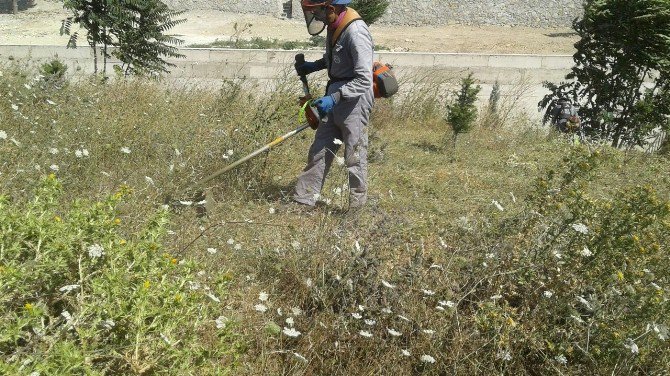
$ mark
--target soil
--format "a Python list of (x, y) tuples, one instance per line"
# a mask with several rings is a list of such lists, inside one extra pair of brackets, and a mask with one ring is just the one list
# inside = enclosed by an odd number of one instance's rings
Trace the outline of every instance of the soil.
[[(578, 40), (571, 29), (542, 29), (518, 27), (483, 26), (479, 27), (459, 25), (414, 27), (382, 25), (372, 25), (371, 30), (377, 45), (393, 51), (479, 53), (572, 55), (574, 51), (573, 45)], [(182, 15), (188, 21), (175, 27), (171, 32), (183, 40), (185, 47), (192, 44), (211, 43), (218, 39), (225, 40), (232, 37), (247, 38), (257, 37), (293, 41), (309, 40), (303, 20), (280, 19), (268, 16), (228, 13), (212, 10), (191, 10)], [(0, 14), (0, 45), (66, 45), (69, 36), (60, 36), (61, 21), (69, 15), (62, 7), (62, 2), (41, 0), (35, 7), (22, 11), (18, 15)], [(80, 45), (85, 42), (81, 32)], [(234, 30), (238, 24), (238, 32)]]

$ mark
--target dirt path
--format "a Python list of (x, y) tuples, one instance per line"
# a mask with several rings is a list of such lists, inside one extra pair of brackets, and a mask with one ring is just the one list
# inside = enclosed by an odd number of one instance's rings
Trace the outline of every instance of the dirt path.
[[(455, 25), (439, 27), (402, 27), (382, 25), (373, 25), (371, 29), (376, 43), (394, 51), (501, 53), (536, 54), (573, 54), (573, 43), (578, 39), (567, 29), (539, 29), (515, 27), (496, 27), (492, 26), (478, 27)], [(185, 45), (213, 42), (217, 39), (229, 39), (235, 33), (234, 26), (237, 23), (239, 29), (245, 30), (237, 34), (243, 38), (259, 37), (293, 41), (308, 40), (304, 24), (301, 20), (285, 20), (266, 16), (244, 15), (208, 10), (193, 10), (185, 13), (183, 17), (189, 21), (174, 28), (172, 32), (185, 41)], [(37, 6), (16, 15), (0, 14), (0, 45), (65, 45), (69, 37), (59, 35), (61, 21), (69, 15), (62, 7), (62, 2), (41, 0)], [(79, 43), (85, 43), (82, 36)]]

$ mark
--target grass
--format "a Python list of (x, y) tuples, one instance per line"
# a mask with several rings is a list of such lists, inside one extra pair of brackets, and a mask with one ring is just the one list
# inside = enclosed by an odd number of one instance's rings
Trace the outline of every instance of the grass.
[[(224, 317), (234, 332), (226, 334), (231, 373), (252, 375), (273, 374), (617, 374), (661, 372), (670, 358), (667, 337), (668, 282), (667, 269), (669, 176), (668, 160), (661, 156), (619, 152), (610, 148), (578, 146), (531, 124), (511, 127), (479, 127), (459, 137), (455, 148), (444, 146), (450, 135), (443, 118), (444, 104), (379, 102), (373, 115), (371, 148), (376, 159), (370, 165), (370, 205), (356, 216), (346, 213), (346, 173), (342, 167), (334, 167), (322, 194), (329, 203), (308, 214), (286, 209), (295, 178), (301, 170), (313, 134), (307, 132), (217, 181), (212, 187), (213, 206), (204, 218), (188, 207), (170, 215), (161, 248), (174, 259), (197, 263), (207, 282), (220, 287), (220, 303), (207, 302), (210, 328), (216, 317)], [(0, 83), (0, 129), (8, 136), (0, 141), (0, 193), (23, 210), (46, 175), (54, 174), (62, 189), (57, 211), (64, 217), (77, 200), (103, 201), (123, 184), (133, 191), (116, 206), (120, 235), (130, 238), (141, 232), (167, 196), (190, 200), (182, 188), (296, 126), (299, 82), (287, 81), (270, 96), (252, 96), (240, 82), (229, 82), (218, 92), (163, 88), (156, 82), (130, 81), (102, 84), (95, 82), (53, 87), (25, 71), (5, 66)], [(170, 366), (188, 359), (205, 374), (218, 374), (197, 344), (205, 333), (190, 334), (153, 372), (171, 375)], [(28, 357), (44, 357), (45, 348), (24, 346), (19, 340), (10, 351), (0, 346), (0, 362), (7, 369), (15, 369)], [(50, 351), (57, 364), (53, 351), (71, 355), (76, 335)], [(587, 225), (593, 235), (588, 238), (570, 228), (578, 222)], [(583, 260), (582, 246), (606, 257)], [(137, 364), (126, 371), (139, 375)], [(23, 335), (26, 344), (36, 340)], [(12, 317), (7, 309), (0, 317)]]

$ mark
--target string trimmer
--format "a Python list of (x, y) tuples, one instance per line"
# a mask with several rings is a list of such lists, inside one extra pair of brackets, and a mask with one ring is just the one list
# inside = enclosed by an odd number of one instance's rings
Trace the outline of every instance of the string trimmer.
[[(247, 155), (227, 166), (216, 171), (210, 175), (194, 184), (178, 191), (187, 192), (195, 192), (192, 199), (188, 201), (175, 201), (170, 199), (166, 200), (172, 206), (183, 206), (197, 203), (199, 214), (204, 215), (205, 213), (204, 204), (210, 207), (213, 202), (212, 198), (205, 188), (205, 185), (231, 170), (261, 154), (268, 151), (292, 137), (308, 128), (316, 129), (319, 125), (320, 119), (319, 115), (316, 109), (312, 104), (312, 99), (308, 82), (306, 75), (300, 75), (300, 79), (302, 83), (303, 87), (304, 96), (300, 98), (300, 120), (304, 119), (307, 123), (275, 139), (271, 142)], [(299, 54), (295, 56), (295, 69), (305, 63), (304, 54)]]

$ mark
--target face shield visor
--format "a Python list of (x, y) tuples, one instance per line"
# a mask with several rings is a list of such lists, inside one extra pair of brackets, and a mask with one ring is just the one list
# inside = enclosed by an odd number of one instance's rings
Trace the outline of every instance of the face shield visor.
[(308, 0), (302, 0), (301, 3), (307, 25), (308, 33), (313, 36), (320, 34), (326, 27), (326, 20), (327, 10), (331, 5), (332, 0), (316, 2)]

